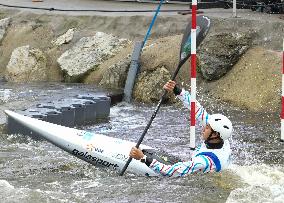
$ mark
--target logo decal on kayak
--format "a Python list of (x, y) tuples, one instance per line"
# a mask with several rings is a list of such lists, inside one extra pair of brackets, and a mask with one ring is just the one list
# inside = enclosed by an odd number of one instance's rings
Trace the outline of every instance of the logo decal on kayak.
[(84, 132), (83, 137), (84, 140), (89, 141), (93, 138), (94, 134), (89, 132)]
[(111, 157), (113, 157), (120, 160), (125, 161), (127, 161), (129, 157), (130, 156), (124, 156), (126, 155), (122, 154), (118, 153), (120, 154), (116, 154)]
[(91, 143), (86, 145), (86, 149), (90, 151), (94, 151), (97, 152), (102, 153), (105, 151), (102, 149), (98, 148), (94, 146), (95, 145)]
[(116, 169), (118, 167), (120, 167), (116, 164), (114, 164), (107, 161), (105, 161), (97, 157), (93, 156), (87, 152), (80, 152), (79, 150), (75, 149), (72, 152), (72, 154), (80, 158), (82, 158), (86, 160), (90, 161), (96, 165), (100, 165), (102, 166), (111, 168)]

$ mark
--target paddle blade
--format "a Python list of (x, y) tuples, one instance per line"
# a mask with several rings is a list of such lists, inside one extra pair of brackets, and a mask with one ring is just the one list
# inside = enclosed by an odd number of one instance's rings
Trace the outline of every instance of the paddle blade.
[[(210, 28), (211, 22), (211, 21), (208, 17), (201, 15), (202, 16), (197, 16), (196, 22), (197, 20), (196, 33), (196, 48), (199, 46), (206, 36)], [(180, 51), (180, 61), (183, 61), (188, 59), (191, 55), (191, 31), (192, 23), (191, 19), (186, 28), (182, 39)]]

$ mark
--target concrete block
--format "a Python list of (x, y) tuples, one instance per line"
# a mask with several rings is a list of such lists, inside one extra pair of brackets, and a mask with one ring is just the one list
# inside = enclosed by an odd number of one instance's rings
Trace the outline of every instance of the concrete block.
[(43, 108), (30, 108), (32, 109), (28, 109), (28, 111), (33, 112), (38, 112), (46, 116), (46, 121), (52, 123), (60, 125), (62, 125), (62, 113), (54, 108), (55, 109)]
[(82, 99), (86, 99), (91, 100), (96, 103), (95, 104), (96, 118), (99, 119), (104, 119), (109, 117), (110, 112), (111, 98), (103, 95), (89, 94), (84, 94), (82, 95), (77, 95), (77, 98)]
[(70, 99), (64, 99), (59, 101), (61, 101), (71, 104), (71, 105), (74, 109), (74, 125), (77, 126), (84, 125), (86, 120), (86, 108), (83, 102), (83, 101), (72, 98), (68, 98)]
[(55, 109), (54, 103), (52, 102), (48, 102), (44, 103), (41, 103), (36, 105), (37, 108), (42, 108)]
[(63, 126), (70, 127), (74, 127), (75, 125), (75, 108), (76, 107), (72, 106), (72, 103), (61, 101), (57, 101), (53, 103), (56, 110), (60, 111), (62, 114), (62, 122), (61, 122)]
[(61, 112), (62, 116), (61, 126), (62, 125), (68, 127), (74, 127), (75, 123), (75, 109), (72, 105), (72, 104), (67, 101), (61, 100), (59, 101), (42, 103), (37, 105), (36, 104), (37, 108), (41, 108), (57, 110), (57, 111)]
[(82, 99), (82, 103), (83, 102), (86, 109), (86, 115), (85, 113), (86, 118), (85, 122), (88, 123), (95, 123), (96, 121), (97, 116), (96, 109), (96, 102), (92, 101), (93, 100)]

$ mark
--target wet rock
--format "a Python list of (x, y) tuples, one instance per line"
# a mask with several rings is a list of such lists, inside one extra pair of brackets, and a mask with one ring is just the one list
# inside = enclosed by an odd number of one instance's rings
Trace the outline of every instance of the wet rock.
[(34, 48), (33, 48), (28, 45), (26, 46), (20, 47), (15, 49), (12, 53), (10, 60), (7, 66), (6, 71), (5, 77), (7, 81), (20, 82), (45, 81), (47, 80), (47, 65), (46, 67), (47, 60), (44, 54), (41, 50)]
[(56, 46), (61, 46), (61, 45), (69, 43), (73, 38), (74, 37), (75, 29), (76, 28), (71, 28), (73, 29), (70, 29), (65, 33), (59, 37), (57, 39), (52, 41), (52, 44)]
[(207, 86), (212, 86), (211, 95), (219, 98), (223, 101), (229, 102), (235, 105), (251, 111), (270, 112), (275, 112), (279, 111), (281, 104), (281, 62), (281, 52), (270, 51), (260, 47), (253, 47), (248, 50), (229, 73), (219, 80), (207, 84)]
[(7, 82), (4, 76), (0, 76), (0, 83)]
[(62, 54), (58, 60), (57, 60), (62, 70), (65, 74), (65, 80), (67, 81), (76, 82), (81, 81), (88, 72), (96, 70), (96, 68), (106, 60), (115, 55), (129, 40), (124, 39), (120, 39), (112, 35), (100, 32), (96, 32), (95, 36), (89, 37), (85, 37), (81, 39), (69, 50)]
[(109, 88), (124, 88), (126, 79), (127, 79), (127, 76), (130, 64), (131, 57), (129, 55), (128, 57), (122, 60), (106, 69), (102, 76), (102, 79), (99, 84), (104, 87)]
[(216, 34), (209, 37), (205, 40), (199, 52), (199, 58), (200, 62), (199, 66), (203, 77), (208, 80), (215, 80), (219, 79), (227, 73), (237, 62), (243, 54), (247, 51), (250, 46), (252, 39), (249, 33), (219, 33), (221, 34)]
[(0, 40), (1, 42), (3, 38), (9, 25), (10, 25), (11, 19), (9, 18), (4, 18), (6, 19), (1, 19), (0, 22)]
[(135, 85), (133, 93), (133, 96), (136, 101), (139, 101), (147, 103), (155, 102), (159, 101), (163, 93), (163, 85), (169, 80), (171, 76), (169, 71), (166, 68), (162, 67), (152, 71), (145, 71), (140, 74)]

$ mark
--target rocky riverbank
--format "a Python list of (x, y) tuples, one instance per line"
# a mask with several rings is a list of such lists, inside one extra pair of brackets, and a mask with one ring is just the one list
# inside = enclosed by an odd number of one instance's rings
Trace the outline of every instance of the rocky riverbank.
[[(67, 82), (80, 82), (99, 85), (104, 88), (122, 89), (124, 87), (134, 42), (138, 40), (142, 40), (151, 20), (151, 16), (122, 16), (118, 17), (98, 16), (73, 16), (38, 14), (13, 10), (0, 10), (0, 39), (1, 43), (0, 68), (0, 78), (5, 81), (12, 82), (58, 81)], [(284, 20), (266, 21), (266, 14), (261, 19), (231, 18), (211, 17), (212, 23), (210, 32), (198, 50), (198, 95), (207, 95), (214, 99), (228, 102), (235, 106), (254, 111), (263, 111), (276, 112), (280, 110), (281, 80), (281, 54), (284, 29)], [(141, 56), (141, 69), (136, 82), (133, 94), (135, 101), (152, 103), (158, 101), (162, 91), (162, 85), (168, 80), (178, 64), (179, 56), (179, 48), (183, 31), (187, 23), (188, 16), (163, 16), (159, 17), (152, 32), (151, 38), (147, 43)], [(189, 87), (189, 66), (187, 62), (180, 72), (177, 81), (185, 87)]]

